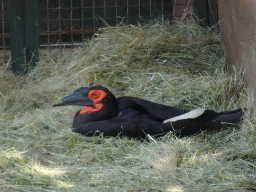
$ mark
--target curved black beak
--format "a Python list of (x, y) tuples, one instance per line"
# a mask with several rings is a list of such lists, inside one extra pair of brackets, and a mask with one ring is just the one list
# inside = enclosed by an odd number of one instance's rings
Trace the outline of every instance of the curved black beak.
[(82, 87), (77, 90), (72, 94), (68, 96), (63, 98), (61, 103), (55, 104), (54, 103), (53, 107), (60, 106), (72, 105), (87, 106), (92, 106), (94, 105), (94, 101), (92, 99), (88, 98), (88, 93), (90, 90), (90, 88), (86, 87)]

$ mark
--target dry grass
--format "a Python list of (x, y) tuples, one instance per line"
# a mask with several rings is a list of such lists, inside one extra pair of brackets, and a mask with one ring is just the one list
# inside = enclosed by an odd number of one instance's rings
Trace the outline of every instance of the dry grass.
[[(63, 53), (53, 49), (49, 56), (41, 56), (40, 61), (27, 77), (14, 77), (3, 65), (3, 72), (0, 77), (0, 144), (0, 191), (143, 191), (220, 191), (233, 188), (256, 188), (256, 142), (254, 97), (251, 92), (245, 88), (243, 78), (239, 69), (232, 77), (227, 73), (224, 52), (224, 47), (220, 36), (217, 31), (205, 30), (194, 22), (182, 23), (172, 25), (155, 21), (143, 26), (126, 26), (110, 27), (100, 30), (98, 36), (87, 42), (85, 46)], [(117, 96), (133, 96), (168, 105), (188, 109), (193, 109), (197, 107), (203, 107), (217, 111), (228, 110), (244, 107), (248, 108), (245, 119), (240, 128), (231, 126), (218, 132), (207, 132), (194, 136), (179, 139), (171, 135), (158, 139), (149, 138), (149, 141), (114, 138), (87, 137), (71, 132), (71, 128), (73, 116), (80, 107), (72, 107), (53, 108), (52, 105), (81, 86), (91, 86), (102, 85), (107, 87)]]

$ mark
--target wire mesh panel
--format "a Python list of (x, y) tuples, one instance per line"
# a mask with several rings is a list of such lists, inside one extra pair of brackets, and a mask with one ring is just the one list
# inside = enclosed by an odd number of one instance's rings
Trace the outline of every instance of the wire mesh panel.
[[(117, 25), (119, 23), (131, 24), (135, 25), (154, 18), (158, 18), (170, 20), (178, 20), (183, 17), (184, 10), (192, 10), (194, 4), (195, 9), (199, 17), (202, 12), (208, 12), (207, 3), (213, 2), (217, 5), (217, 0), (203, 0), (199, 2), (199, 0), (39, 0), (40, 47), (59, 46), (63, 45), (68, 46), (80, 45), (86, 37), (91, 35), (96, 32), (99, 27), (103, 27), (107, 24), (113, 26)], [(10, 14), (10, 0), (0, 0), (0, 63), (8, 60), (10, 53), (10, 26), (9, 22)], [(212, 6), (211, 7), (211, 12), (217, 14), (217, 6)], [(201, 18), (206, 18), (209, 16), (205, 13)], [(205, 8), (201, 8), (203, 1), (206, 5)], [(185, 17), (187, 19), (191, 18), (191, 13)]]
[[(113, 26), (121, 22), (128, 24), (134, 24), (142, 23), (153, 18), (159, 17), (163, 19), (172, 20), (172, 1), (168, 0), (39, 0), (40, 39), (40, 47), (51, 46), (58, 46), (63, 45), (67, 46), (80, 45), (87, 36), (91, 36), (99, 27), (103, 27), (107, 24)], [(10, 56), (10, 26), (9, 22), (10, 14), (10, 0), (0, 0), (0, 62), (7, 62)]]
[[(203, 0), (199, 2), (199, 0), (39, 0), (40, 40), (40, 47), (51, 46), (58, 46), (62, 45), (69, 46), (80, 45), (87, 36), (91, 36), (99, 27), (103, 27), (107, 24), (113, 26), (117, 25), (119, 23), (134, 24), (142, 23), (153, 18), (158, 18), (172, 20), (178, 20), (183, 17), (184, 10), (192, 10), (193, 4), (199, 18), (210, 18), (210, 24), (214, 24), (218, 21), (217, 14), (217, 0)], [(0, 0), (0, 63), (8, 61), (10, 53), (10, 25), (9, 21), (10, 15), (10, 0)], [(208, 14), (208, 10), (207, 6), (210, 2), (210, 17)], [(187, 19), (191, 18), (191, 13), (185, 16)], [(202, 6), (204, 2), (206, 6)]]
[(81, 43), (87, 35), (94, 33), (99, 27), (103, 27), (107, 24), (113, 26), (121, 22), (128, 24), (137, 24), (153, 18), (159, 17), (171, 20), (172, 18), (172, 1), (168, 0), (54, 0), (40, 0), (40, 42), (41, 46), (59, 46), (60, 44), (71, 45), (76, 45)]

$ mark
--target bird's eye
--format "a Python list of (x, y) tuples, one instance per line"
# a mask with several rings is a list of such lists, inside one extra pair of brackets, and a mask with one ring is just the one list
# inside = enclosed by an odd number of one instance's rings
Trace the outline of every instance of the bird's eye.
[(92, 96), (95, 97), (98, 95), (94, 93), (93, 92)]

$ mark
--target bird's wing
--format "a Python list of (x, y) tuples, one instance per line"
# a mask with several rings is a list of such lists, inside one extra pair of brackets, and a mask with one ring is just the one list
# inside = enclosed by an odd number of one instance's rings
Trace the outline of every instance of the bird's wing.
[(82, 124), (79, 126), (75, 128), (73, 128), (73, 132), (79, 133), (82, 134), (89, 136), (99, 135), (100, 133), (104, 133), (104, 136), (123, 136), (134, 137), (134, 138), (138, 137), (145, 138), (147, 134), (152, 135), (156, 135), (167, 132), (168, 131), (163, 128), (165, 127), (163, 123), (162, 122), (158, 122), (147, 118), (147, 117), (140, 116), (139, 118), (133, 117), (123, 116), (121, 116), (107, 120), (90, 122)]
[(181, 115), (187, 112), (186, 110), (181, 109), (164, 105), (137, 98), (133, 97), (121, 97), (117, 99), (119, 107), (119, 111), (122, 111), (128, 108), (134, 108), (137, 110), (138, 110), (143, 113), (145, 111), (150, 114), (158, 118), (160, 118), (164, 120)]

